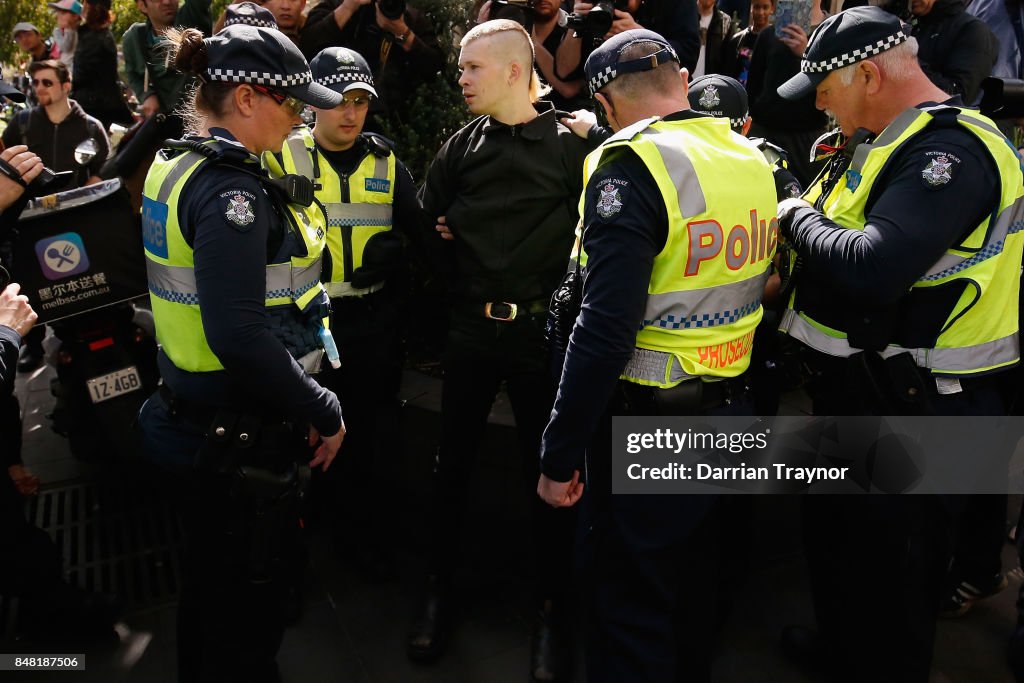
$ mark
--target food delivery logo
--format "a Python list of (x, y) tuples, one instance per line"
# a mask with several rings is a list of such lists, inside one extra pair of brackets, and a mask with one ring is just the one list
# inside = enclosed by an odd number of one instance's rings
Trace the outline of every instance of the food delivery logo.
[(39, 240), (34, 247), (42, 271), (45, 277), (50, 280), (58, 280), (87, 271), (89, 267), (89, 260), (82, 239), (78, 233), (68, 232)]

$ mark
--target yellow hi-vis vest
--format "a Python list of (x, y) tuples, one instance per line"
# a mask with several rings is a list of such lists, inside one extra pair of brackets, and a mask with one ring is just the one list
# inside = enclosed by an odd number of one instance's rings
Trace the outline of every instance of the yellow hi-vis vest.
[[(180, 195), (188, 180), (205, 163), (214, 163), (197, 152), (189, 151), (168, 159), (161, 153), (157, 155), (146, 178), (143, 194), (142, 219), (150, 294), (158, 341), (169, 358), (179, 369), (190, 372), (209, 372), (223, 369), (223, 365), (208, 345), (202, 323), (194, 270), (193, 250), (184, 237), (178, 214)], [(300, 318), (313, 316), (312, 307), (323, 302), (320, 274), (325, 232), (315, 213), (297, 206), (289, 205), (288, 214), (306, 249), (306, 255), (292, 256), (288, 262), (267, 264), (265, 304), (268, 309), (295, 306), (299, 310), (285, 318), (298, 327)], [(296, 349), (291, 342), (285, 345), (308, 371), (316, 371), (322, 353), (312, 345)], [(274, 330), (292, 341), (297, 337), (294, 330)], [(204, 144), (226, 144), (209, 139)], [(258, 164), (252, 163), (253, 169), (258, 172)]]
[(354, 288), (350, 282), (353, 271), (361, 266), (366, 243), (375, 234), (392, 229), (392, 213), (396, 180), (396, 159), (393, 152), (384, 157), (369, 151), (350, 175), (339, 175), (332, 165), (318, 155), (313, 137), (308, 127), (297, 127), (283, 145), (281, 156), (283, 171), (306, 176), (320, 184), (315, 195), (327, 210), (327, 246), (331, 259), (331, 272), (324, 274), (325, 285), (330, 297), (360, 296), (382, 289), (383, 282), (367, 288)]
[[(1001, 181), (998, 206), (961, 243), (954, 245), (913, 284), (910, 292), (958, 281), (970, 283), (947, 315), (933, 348), (904, 348), (897, 337), (880, 355), (886, 357), (909, 352), (918, 366), (940, 376), (967, 376), (980, 374), (1015, 364), (1019, 360), (1018, 315), (1019, 284), (1024, 243), (1024, 187), (1021, 164), (1014, 149), (990, 119), (968, 109), (956, 110), (956, 121), (980, 140), (996, 163)], [(936, 112), (953, 108), (940, 105), (926, 109), (908, 108), (886, 127), (873, 143), (858, 145), (847, 174), (854, 182), (839, 182), (822, 201), (824, 215), (848, 229), (863, 230), (866, 222), (865, 207), (875, 181), (881, 177), (895, 150), (927, 127)], [(792, 296), (779, 329), (828, 356), (847, 357), (860, 350), (850, 346), (846, 332), (816, 322), (814, 311), (800, 309), (799, 284)], [(804, 196), (813, 203), (821, 198), (822, 187), (819, 181)]]
[[(670, 387), (697, 376), (735, 377), (749, 367), (755, 328), (762, 318), (761, 298), (777, 243), (776, 192), (771, 168), (756, 146), (731, 131), (728, 120), (701, 117), (679, 121), (643, 120), (620, 131), (587, 157), (583, 174), (587, 183), (608, 151), (627, 146), (643, 161), (659, 188), (668, 213), (668, 236), (663, 250), (655, 257), (644, 318), (636, 339), (634, 353), (621, 374), (621, 379), (644, 385)], [(613, 201), (617, 190), (611, 182), (600, 190)]]

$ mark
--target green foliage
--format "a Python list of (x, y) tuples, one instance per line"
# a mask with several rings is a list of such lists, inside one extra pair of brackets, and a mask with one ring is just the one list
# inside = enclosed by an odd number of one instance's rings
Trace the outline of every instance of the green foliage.
[(445, 69), (433, 81), (422, 84), (414, 93), (410, 120), (391, 120), (384, 133), (395, 141), (398, 155), (411, 171), (418, 182), (422, 182), (433, 158), (446, 139), (471, 119), (457, 84), (457, 41), (468, 21), (469, 3), (462, 0), (414, 0), (412, 4), (423, 11), (430, 17), (446, 57)]
[[(26, 21), (38, 27), (45, 38), (50, 36), (56, 23), (56, 14), (48, 9), (45, 0), (3, 0), (3, 11), (0, 15), (0, 64), (11, 65), (19, 64), (26, 59), (12, 39), (11, 31), (16, 23)], [(120, 42), (121, 35), (132, 23), (143, 20), (143, 16), (136, 7), (135, 0), (112, 0), (111, 12), (116, 16), (112, 29), (116, 40)]]

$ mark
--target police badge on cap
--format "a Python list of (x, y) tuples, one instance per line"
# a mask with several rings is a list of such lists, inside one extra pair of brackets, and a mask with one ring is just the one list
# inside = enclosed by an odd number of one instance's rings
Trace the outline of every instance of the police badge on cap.
[(329, 47), (317, 54), (309, 64), (315, 81), (320, 84), (342, 94), (355, 89), (361, 89), (367, 91), (376, 98), (377, 94), (375, 89), (373, 75), (367, 62), (358, 52), (342, 47)]

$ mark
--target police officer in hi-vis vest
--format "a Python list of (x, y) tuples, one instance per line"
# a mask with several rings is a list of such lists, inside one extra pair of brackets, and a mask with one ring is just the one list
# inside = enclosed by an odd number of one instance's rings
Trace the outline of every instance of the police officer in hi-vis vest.
[(343, 47), (327, 47), (309, 62), (314, 80), (342, 96), (335, 108), (317, 108), (315, 128), (297, 127), (287, 139), (280, 154), (263, 159), (273, 174), (285, 171), (309, 177), (316, 183), (316, 197), (328, 215), (323, 280), (332, 303), (332, 327), (340, 353), (341, 368), (325, 367), (317, 381), (336, 392), (346, 407), (346, 422), (350, 432), (345, 444), (346, 461), (327, 474), (325, 503), (330, 506), (336, 541), (342, 542), (346, 556), (367, 579), (387, 578), (393, 571), (390, 546), (393, 505), (384, 510), (372, 500), (375, 491), (396, 476), (397, 395), (401, 379), (403, 358), (402, 273), (406, 263), (403, 235), (422, 252), (420, 234), (432, 236), (424, 226), (412, 174), (393, 152), (391, 142), (378, 134), (362, 132), (371, 101), (378, 96), (368, 63), (359, 53)]
[(171, 63), (183, 73), (194, 73), (201, 83), (193, 99), (192, 122), (204, 136), (169, 143), (151, 166), (144, 188), (143, 217), (144, 239), (163, 386), (145, 405), (139, 418), (149, 459), (184, 478), (189, 489), (183, 500), (187, 547), (178, 617), (179, 681), (277, 681), (276, 657), (284, 629), (283, 593), (298, 530), (297, 503), (303, 467), (330, 466), (345, 434), (338, 398), (309, 376), (319, 368), (324, 349), (330, 354), (334, 346), (327, 327), (328, 301), (319, 279), (326, 227), (313, 202), (312, 182), (296, 177), (272, 180), (260, 169), (259, 153), (279, 150), (305, 103), (332, 108), (340, 99), (336, 93), (314, 83), (306, 61), (287, 37), (273, 29), (236, 24), (207, 39), (193, 29), (171, 33)]
[[(856, 7), (826, 19), (810, 37), (799, 73), (778, 89), (781, 96), (794, 99), (816, 91), (818, 108), (832, 112), (846, 140), (802, 199), (787, 199), (778, 206), (780, 229), (799, 255), (802, 266), (780, 328), (805, 346), (804, 360), (813, 372), (809, 388), (815, 415), (918, 415), (969, 416), (1005, 414), (999, 376), (1019, 363), (1018, 318), (1019, 281), (1024, 236), (1020, 235), (1024, 191), (1019, 158), (992, 121), (933, 85), (917, 63), (917, 42), (898, 18), (876, 7)], [(946, 530), (968, 496), (807, 496), (803, 530), (819, 632), (788, 628), (783, 645), (809, 663), (827, 664), (841, 680), (928, 681), (936, 614), (947, 563)], [(968, 533), (993, 532), (997, 558), (1005, 517), (1005, 500), (994, 525), (982, 523)], [(970, 437), (974, 423), (967, 419), (961, 432)], [(964, 457), (981, 458), (996, 454), (964, 453)]]
[(763, 315), (760, 302), (777, 241), (776, 194), (771, 167), (757, 146), (731, 131), (729, 121), (690, 111), (687, 99), (687, 75), (666, 39), (648, 30), (628, 30), (608, 40), (593, 52), (584, 65), (591, 89), (616, 133), (587, 158), (584, 173), (587, 182), (581, 205), (583, 267), (582, 310), (572, 330), (553, 413), (543, 438), (539, 495), (552, 506), (570, 506), (585, 498), (582, 531), (590, 615), (586, 644), (587, 681), (709, 681), (722, 547), (732, 538), (725, 529), (722, 500), (714, 496), (611, 496), (611, 415), (753, 415), (754, 407), (746, 382), (754, 331)]

